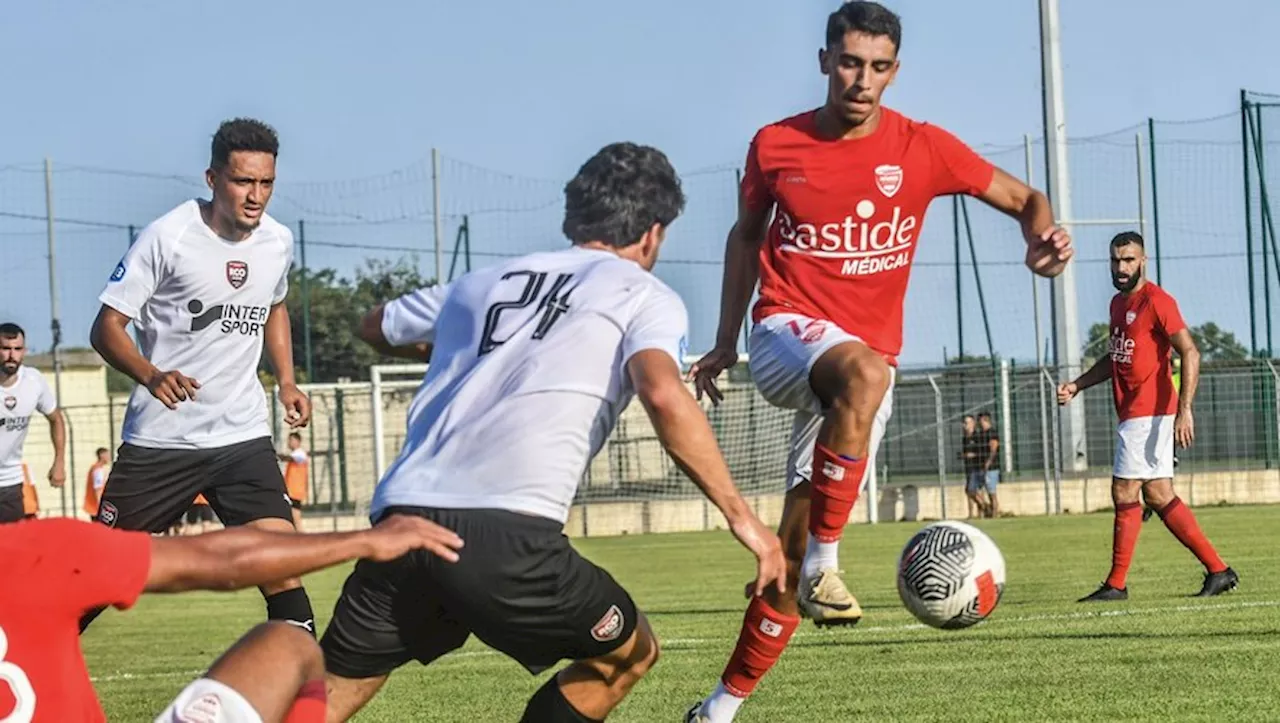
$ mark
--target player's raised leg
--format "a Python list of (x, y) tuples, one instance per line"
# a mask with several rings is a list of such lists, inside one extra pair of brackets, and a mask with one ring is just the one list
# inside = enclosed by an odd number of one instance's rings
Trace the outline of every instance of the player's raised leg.
[(203, 677), (187, 686), (164, 712), (156, 719), (156, 723), (179, 723), (196, 720), (225, 721), (239, 723), (278, 721), (285, 723), (323, 723), (326, 713), (323, 657), (315, 638), (298, 628), (277, 622), (260, 624), (240, 639), (216, 661)]

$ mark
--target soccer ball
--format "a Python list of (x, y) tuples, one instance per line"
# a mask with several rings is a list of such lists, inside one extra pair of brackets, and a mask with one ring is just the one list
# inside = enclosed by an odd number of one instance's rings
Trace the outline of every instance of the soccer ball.
[(906, 608), (920, 621), (936, 628), (957, 629), (969, 627), (985, 619), (997, 606), (1005, 585), (1005, 563), (1000, 550), (984, 532), (970, 525), (955, 521), (942, 521), (925, 526), (905, 545), (898, 562), (897, 585), (900, 597)]

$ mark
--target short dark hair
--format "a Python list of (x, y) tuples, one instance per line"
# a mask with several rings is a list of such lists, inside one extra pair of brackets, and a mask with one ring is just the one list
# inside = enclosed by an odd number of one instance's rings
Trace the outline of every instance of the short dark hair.
[(278, 156), (279, 143), (276, 131), (270, 126), (259, 120), (247, 118), (236, 118), (222, 123), (213, 137), (211, 148), (211, 168), (220, 169), (227, 165), (231, 152), (238, 151), (267, 152), (274, 157)]
[(295, 431), (290, 433), (289, 436), (290, 439), (296, 439), (299, 441), (303, 441), (300, 433)]
[(562, 227), (564, 234), (575, 244), (598, 241), (620, 249), (635, 244), (655, 223), (668, 227), (684, 209), (685, 199), (680, 180), (666, 156), (659, 149), (627, 142), (606, 145), (584, 164), (565, 188), (565, 215)]
[(887, 36), (894, 45), (895, 52), (899, 51), (901, 46), (901, 22), (899, 16), (879, 3), (860, 0), (851, 0), (829, 15), (826, 30), (826, 44), (828, 48), (840, 43), (847, 33), (858, 32), (873, 36)]
[(1145, 248), (1143, 237), (1138, 233), (1131, 231), (1125, 231), (1115, 235), (1110, 243), (1110, 248), (1119, 248), (1131, 244), (1135, 244), (1140, 247)]
[(100, 456), (104, 453), (106, 453), (110, 451), (108, 449), (104, 447), (99, 447), (95, 452), (95, 456)]
[(985, 411), (981, 411), (978, 415), (979, 420), (985, 419), (989, 420), (993, 417), (989, 412)]
[(25, 338), (25, 333), (22, 327), (21, 327), (15, 323), (7, 322), (5, 323), (0, 323), (0, 337), (7, 338), (16, 338), (21, 337)]

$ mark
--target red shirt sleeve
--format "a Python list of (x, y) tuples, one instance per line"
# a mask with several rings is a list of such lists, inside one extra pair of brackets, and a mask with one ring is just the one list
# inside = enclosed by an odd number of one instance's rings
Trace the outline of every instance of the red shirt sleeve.
[(747, 210), (756, 211), (766, 209), (774, 203), (774, 197), (759, 163), (759, 149), (761, 134), (758, 133), (752, 141), (749, 148), (740, 190), (742, 202)]
[(934, 195), (946, 195), (960, 193), (977, 196), (985, 192), (991, 184), (994, 174), (994, 166), (949, 132), (936, 126), (925, 124), (922, 128), (929, 142), (933, 169)]
[(1172, 296), (1166, 293), (1159, 293), (1153, 300), (1153, 308), (1159, 329), (1166, 338), (1170, 338), (1188, 326), (1181, 315), (1177, 302)]
[(131, 607), (145, 589), (151, 562), (151, 543), (149, 534), (116, 530), (97, 523), (88, 523), (71, 520), (50, 520), (50, 534), (46, 536), (51, 553), (46, 557), (46, 583), (63, 592), (59, 600), (82, 611), (108, 605), (123, 609)]

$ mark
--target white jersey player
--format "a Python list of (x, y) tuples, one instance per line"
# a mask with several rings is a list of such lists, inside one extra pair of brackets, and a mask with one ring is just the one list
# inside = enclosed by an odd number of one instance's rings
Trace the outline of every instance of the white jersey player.
[[(293, 252), (293, 234), (265, 213), (274, 187), (278, 140), (273, 128), (251, 119), (225, 121), (214, 136), (206, 179), (212, 191), (211, 201), (187, 201), (145, 228), (110, 277), (100, 297), (102, 305), (92, 331), (92, 343), (109, 364), (137, 381), (123, 422), (122, 443), (99, 505), (97, 521), (120, 529), (160, 532), (174, 525), (202, 494), (225, 526), (251, 525), (278, 531), (293, 531), (293, 519), (271, 437), (267, 400), (257, 373), (264, 348), (277, 377), (280, 400), (292, 427), (307, 423), (309, 404), (295, 384), (290, 324), (285, 301)], [(268, 616), (314, 630), (312, 608), (299, 579), (263, 587)], [(138, 347), (125, 329), (132, 321), (141, 341)]]
[(418, 554), (387, 564), (360, 564), (348, 580), (322, 643), (329, 675), (330, 719), (345, 720), (363, 706), (391, 671), (414, 658), (425, 664), (462, 645), (471, 634), (537, 673), (564, 659), (575, 661), (532, 696), (523, 720), (546, 723), (604, 719), (653, 663), (658, 649), (652, 632), (627, 592), (605, 571), (576, 554), (562, 531), (580, 479), (633, 395), (641, 398), (667, 451), (727, 517), (732, 530), (759, 560), (756, 592), (783, 579), (780, 543), (750, 511), (732, 483), (707, 420), (679, 375), (688, 318), (680, 297), (650, 273), (666, 230), (684, 206), (678, 178), (661, 151), (631, 144), (613, 144), (588, 161), (566, 188), (565, 234), (575, 243), (569, 250), (532, 254), (393, 301), (369, 314), (362, 336), (384, 350), (430, 355), (431, 366), (411, 406), (404, 448), (378, 485), (371, 512), (375, 522), (392, 513), (419, 514), (456, 531), (466, 544), (456, 565), (445, 566)]
[(2, 323), (0, 327), (0, 523), (15, 522), (25, 517), (23, 487), (25, 476), (23, 465), (23, 450), (31, 417), (36, 413), (44, 415), (49, 421), (54, 451), (54, 459), (48, 478), (53, 487), (61, 487), (66, 478), (65, 449), (66, 434), (65, 421), (54, 394), (39, 371), (22, 365), (26, 352), (25, 331), (14, 323)]

